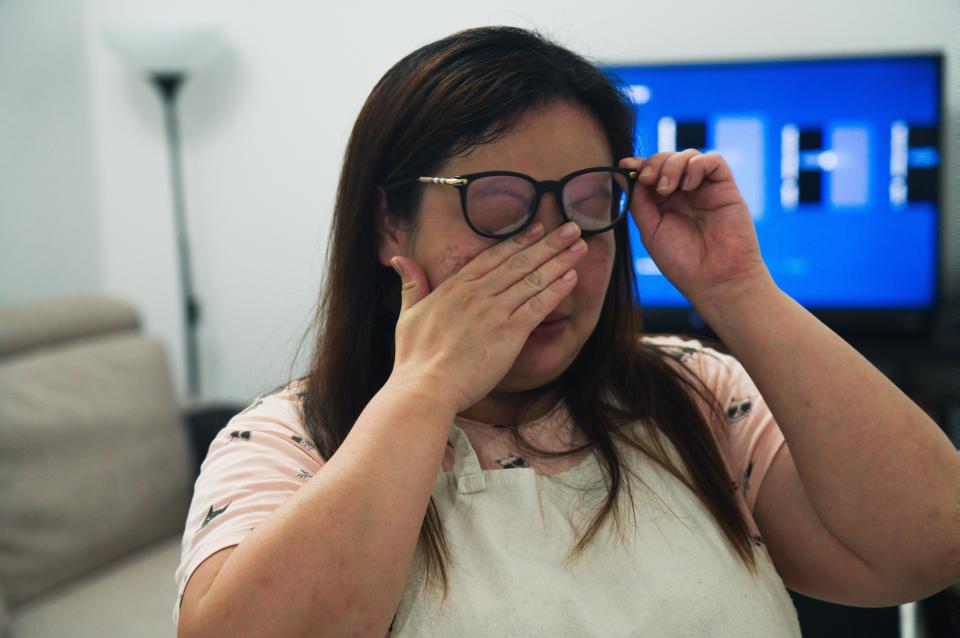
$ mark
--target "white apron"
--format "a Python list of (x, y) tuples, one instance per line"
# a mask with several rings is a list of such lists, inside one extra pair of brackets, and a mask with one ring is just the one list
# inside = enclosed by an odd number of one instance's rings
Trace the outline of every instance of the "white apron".
[[(599, 461), (591, 452), (582, 463), (553, 476), (539, 474), (532, 468), (482, 470), (474, 449), (462, 429), (453, 424), (449, 438), (455, 450), (453, 472), (440, 472), (432, 492), (451, 552), (448, 598), (441, 608), (439, 587), (424, 588), (424, 562), (419, 546), (390, 634), (393, 638), (497, 636), (604, 637), (688, 637), (772, 638), (801, 636), (795, 607), (763, 547), (755, 547), (760, 576), (757, 583), (699, 500), (673, 476), (635, 450), (618, 444), (622, 456), (669, 508), (628, 475), (636, 504), (636, 525), (629, 507), (622, 507), (626, 544), (606, 522), (578, 560), (563, 563), (578, 536), (570, 521), (584, 529), (593, 518), (592, 508), (606, 498)], [(660, 437), (675, 462), (680, 460), (675, 449), (665, 437)], [(578, 491), (568, 486), (592, 486), (590, 491)]]

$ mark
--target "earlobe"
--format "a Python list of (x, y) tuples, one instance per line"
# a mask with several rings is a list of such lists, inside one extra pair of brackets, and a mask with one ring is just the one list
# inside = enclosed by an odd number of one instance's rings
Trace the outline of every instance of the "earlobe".
[(406, 237), (406, 232), (403, 228), (400, 220), (388, 207), (386, 197), (382, 187), (377, 187), (377, 208), (375, 214), (375, 224), (378, 246), (378, 260), (383, 266), (391, 267), (390, 260), (395, 256), (403, 253), (403, 247)]

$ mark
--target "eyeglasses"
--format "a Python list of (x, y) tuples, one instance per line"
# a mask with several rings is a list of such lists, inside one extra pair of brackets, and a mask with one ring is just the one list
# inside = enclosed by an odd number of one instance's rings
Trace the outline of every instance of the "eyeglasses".
[(455, 186), (459, 191), (462, 209), (466, 222), (473, 231), (485, 237), (502, 239), (520, 232), (533, 221), (541, 198), (547, 192), (555, 192), (564, 220), (575, 222), (581, 229), (582, 237), (610, 230), (623, 218), (627, 210), (638, 175), (636, 171), (615, 167), (594, 167), (578, 170), (558, 180), (539, 181), (525, 174), (507, 171), (491, 171), (467, 174), (449, 178), (439, 177), (419, 177), (418, 182)]

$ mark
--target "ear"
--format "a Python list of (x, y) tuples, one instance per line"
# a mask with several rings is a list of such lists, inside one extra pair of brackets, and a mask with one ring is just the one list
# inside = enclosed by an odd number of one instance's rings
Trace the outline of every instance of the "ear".
[(377, 186), (377, 202), (375, 216), (375, 226), (377, 235), (379, 263), (387, 267), (391, 267), (390, 260), (395, 256), (404, 254), (404, 249), (408, 236), (408, 231), (404, 229), (400, 219), (389, 209), (385, 193), (382, 188)]

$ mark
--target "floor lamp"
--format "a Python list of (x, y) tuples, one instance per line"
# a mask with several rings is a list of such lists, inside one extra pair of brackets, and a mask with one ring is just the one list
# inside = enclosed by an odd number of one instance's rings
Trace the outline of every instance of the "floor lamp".
[(110, 46), (127, 62), (139, 71), (144, 73), (156, 88), (163, 103), (169, 165), (185, 321), (185, 343), (189, 400), (199, 402), (201, 393), (197, 330), (200, 319), (200, 304), (195, 296), (185, 209), (179, 128), (177, 114), (177, 99), (182, 86), (192, 72), (213, 58), (222, 47), (222, 39), (219, 29), (207, 23), (172, 23), (168, 24), (114, 24), (104, 28), (103, 35)]

